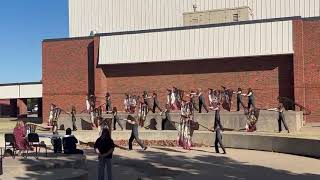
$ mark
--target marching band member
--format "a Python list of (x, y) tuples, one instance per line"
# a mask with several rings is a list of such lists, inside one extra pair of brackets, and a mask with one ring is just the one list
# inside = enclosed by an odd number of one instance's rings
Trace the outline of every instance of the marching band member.
[(285, 120), (284, 112), (285, 110), (283, 103), (279, 103), (278, 107), (276, 108), (266, 109), (270, 111), (274, 111), (278, 112), (278, 131), (279, 133), (283, 130), (282, 129), (281, 123), (283, 123), (284, 126), (288, 133), (289, 133), (289, 130)]

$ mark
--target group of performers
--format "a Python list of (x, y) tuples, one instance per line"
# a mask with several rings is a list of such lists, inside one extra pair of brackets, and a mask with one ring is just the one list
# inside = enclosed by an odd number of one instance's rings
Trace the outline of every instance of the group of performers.
[[(90, 114), (90, 118), (93, 128), (98, 127), (106, 126), (111, 129), (111, 124), (102, 118), (102, 108), (105, 104), (105, 109), (107, 114), (112, 114), (113, 118), (113, 129), (116, 130), (116, 123), (118, 123), (123, 131), (122, 123), (119, 121), (123, 120), (133, 125), (131, 136), (129, 140), (129, 149), (132, 149), (132, 141), (135, 139), (142, 148), (147, 149), (139, 138), (138, 133), (138, 126), (144, 127), (144, 123), (149, 112), (156, 113), (157, 108), (161, 115), (165, 115), (167, 120), (172, 121), (168, 117), (169, 112), (174, 111), (180, 111), (181, 115), (180, 122), (173, 124), (179, 124), (176, 128), (178, 131), (177, 144), (185, 149), (190, 149), (192, 145), (192, 137), (194, 130), (199, 129), (199, 124), (196, 120), (194, 115), (195, 111), (202, 113), (202, 108), (208, 113), (210, 110), (215, 112), (214, 127), (208, 130), (215, 132), (216, 141), (215, 142), (216, 152), (219, 152), (218, 145), (219, 143), (225, 154), (226, 152), (222, 142), (222, 134), (223, 128), (220, 117), (220, 110), (224, 109), (231, 112), (231, 103), (232, 95), (236, 93), (237, 101), (237, 111), (240, 111), (241, 107), (244, 109), (244, 112), (248, 119), (245, 130), (249, 132), (255, 131), (260, 109), (256, 108), (254, 98), (254, 92), (250, 87), (247, 93), (243, 93), (241, 88), (235, 91), (221, 85), (221, 89), (213, 89), (209, 88), (207, 95), (209, 101), (209, 105), (207, 108), (205, 94), (201, 89), (193, 90), (186, 92), (175, 87), (168, 89), (166, 106), (163, 110), (159, 103), (157, 93), (153, 92), (152, 96), (149, 96), (147, 91), (144, 91), (141, 97), (139, 96), (129, 94), (125, 94), (124, 103), (124, 110), (134, 118), (128, 119), (119, 119), (117, 107), (112, 107), (111, 98), (111, 93), (106, 93), (104, 104), (96, 107), (96, 97), (93, 95), (88, 95), (86, 99), (86, 112)], [(57, 131), (57, 121), (62, 111), (71, 115), (73, 130), (77, 130), (76, 123), (76, 111), (73, 105), (70, 112), (67, 112), (52, 104), (50, 108), (49, 123), (53, 128), (53, 132)], [(277, 111), (279, 114), (278, 122), (279, 126), (279, 133), (282, 129), (281, 126), (281, 122), (289, 133), (289, 131), (285, 121), (284, 113), (285, 109), (281, 102), (277, 108), (265, 109), (271, 111)], [(242, 101), (242, 97), (248, 97), (248, 102), (246, 107)]]

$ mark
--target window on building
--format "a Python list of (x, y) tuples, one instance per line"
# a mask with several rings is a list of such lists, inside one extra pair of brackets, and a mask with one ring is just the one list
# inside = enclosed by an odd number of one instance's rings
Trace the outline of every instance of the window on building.
[(233, 20), (234, 22), (238, 22), (239, 20), (239, 14), (233, 14)]

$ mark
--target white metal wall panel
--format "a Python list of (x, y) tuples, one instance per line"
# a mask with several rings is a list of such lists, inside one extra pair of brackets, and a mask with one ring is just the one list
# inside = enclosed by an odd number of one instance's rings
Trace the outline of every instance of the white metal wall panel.
[(0, 86), (0, 99), (9, 99), (26, 98), (41, 98), (42, 96), (42, 84), (30, 84), (28, 85), (14, 85)]
[(42, 96), (42, 84), (35, 84), (31, 85), (20, 85), (20, 96), (18, 97), (23, 98), (41, 98)]
[(227, 57), (236, 57), (281, 54), (289, 54), (293, 53), (292, 32), (292, 21), (279, 21), (277, 22), (271, 22), (225, 26), (169, 31), (141, 33), (137, 34), (130, 34), (106, 36), (100, 37), (99, 64), (143, 63), (144, 62), (162, 62), (176, 60), (186, 60), (209, 59)]
[(0, 99), (9, 99), (13, 98), (11, 99), (19, 98), (19, 87), (18, 85), (15, 85), (11, 86), (1, 86), (0, 89)]
[(69, 37), (88, 36), (92, 30), (94, 30), (100, 33), (136, 30), (162, 28), (183, 26), (183, 12), (193, 12), (192, 4), (196, 3), (199, 11), (226, 8), (230, 8), (244, 6), (249, 6), (253, 12), (253, 19), (263, 19), (296, 16), (309, 17), (320, 16), (320, 0), (69, 0)]

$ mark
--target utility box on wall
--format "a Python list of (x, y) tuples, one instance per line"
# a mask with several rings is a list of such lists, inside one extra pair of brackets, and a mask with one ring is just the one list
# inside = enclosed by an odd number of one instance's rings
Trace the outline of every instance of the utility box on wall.
[(219, 9), (204, 11), (200, 11), (183, 13), (183, 16), (184, 26), (198, 25), (211, 24), (234, 22), (242, 21), (251, 20), (251, 10), (249, 7), (245, 6), (243, 7), (232, 8), (224, 9)]

